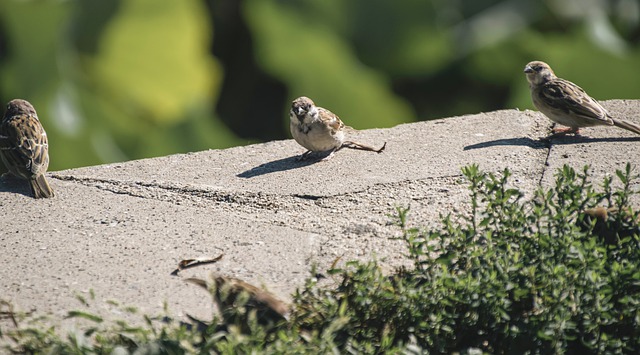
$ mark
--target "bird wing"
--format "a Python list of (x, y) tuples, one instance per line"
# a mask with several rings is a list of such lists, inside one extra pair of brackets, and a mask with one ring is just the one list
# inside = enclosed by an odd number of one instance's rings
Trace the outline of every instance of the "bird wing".
[(587, 94), (582, 88), (571, 82), (563, 79), (557, 78), (546, 83), (542, 86), (540, 98), (549, 106), (562, 111), (568, 114), (574, 114), (588, 121), (594, 121), (610, 125), (614, 124), (605, 108), (598, 102)]
[(345, 126), (344, 124), (337, 115), (326, 109), (319, 107), (318, 106), (319, 116), (323, 122), (330, 130), (332, 135), (343, 129)]
[[(224, 308), (233, 307), (241, 293), (246, 292), (249, 297), (245, 306), (257, 309), (261, 316), (265, 316), (272, 320), (280, 320), (287, 319), (290, 308), (289, 305), (277, 298), (269, 292), (236, 278), (217, 276), (215, 279), (217, 291), (216, 294), (216, 302)], [(223, 293), (226, 298), (222, 299)]]
[(15, 167), (25, 168), (33, 174), (39, 173), (41, 167), (48, 164), (48, 143), (46, 134), (40, 123), (35, 117), (27, 115), (16, 116), (4, 121), (0, 128), (0, 148), (6, 160)]

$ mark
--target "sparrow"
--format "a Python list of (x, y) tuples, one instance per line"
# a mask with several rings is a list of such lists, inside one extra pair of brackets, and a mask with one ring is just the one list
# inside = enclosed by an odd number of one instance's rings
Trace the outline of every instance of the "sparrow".
[(54, 192), (48, 183), (44, 175), (47, 170), (49, 162), (47, 135), (40, 122), (33, 106), (27, 100), (15, 99), (8, 103), (6, 111), (0, 125), (0, 157), (10, 173), (18, 177), (28, 180), (34, 198), (49, 198), (54, 196)]
[(618, 244), (620, 240), (635, 235), (640, 235), (640, 214), (634, 213), (629, 209), (612, 207), (608, 208), (598, 206), (594, 208), (587, 209), (578, 215), (578, 226), (585, 232), (589, 231), (603, 240), (605, 244), (612, 245)]
[(248, 325), (248, 320), (247, 315), (252, 311), (256, 311), (256, 319), (258, 323), (263, 325), (276, 324), (282, 321), (288, 321), (290, 313), (290, 305), (282, 301), (269, 292), (259, 288), (241, 280), (232, 277), (218, 276), (214, 276), (212, 285), (201, 279), (193, 278), (185, 280), (211, 291), (215, 302), (226, 324), (235, 324), (243, 326)]
[(337, 151), (343, 148), (347, 148), (356, 149), (381, 153), (386, 147), (386, 141), (381, 148), (377, 149), (371, 147), (363, 144), (351, 141), (345, 141), (345, 129), (353, 129), (344, 124), (337, 115), (328, 110), (321, 107), (317, 107), (311, 99), (303, 96), (296, 99), (292, 102), (290, 113), (290, 130), (293, 137), (300, 145), (307, 149), (297, 160), (306, 160), (312, 152), (324, 152), (329, 151), (330, 153), (320, 161), (329, 160)]
[(582, 88), (567, 80), (557, 77), (549, 65), (541, 61), (532, 61), (525, 66), (524, 72), (528, 81), (534, 106), (554, 122), (568, 127), (554, 129), (554, 133), (551, 137), (570, 133), (579, 134), (580, 127), (586, 127), (602, 125), (609, 126), (616, 126), (640, 134), (640, 125), (632, 122), (613, 118), (599, 102), (588, 95)]

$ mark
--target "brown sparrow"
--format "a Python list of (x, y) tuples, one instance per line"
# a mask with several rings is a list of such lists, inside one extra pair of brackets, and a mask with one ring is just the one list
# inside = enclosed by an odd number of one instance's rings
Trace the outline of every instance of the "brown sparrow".
[(571, 82), (557, 77), (548, 64), (540, 61), (532, 61), (526, 65), (524, 72), (528, 81), (534, 106), (554, 122), (569, 127), (554, 129), (554, 136), (570, 133), (579, 134), (580, 127), (586, 127), (602, 125), (609, 126), (616, 126), (640, 134), (640, 125), (624, 120), (614, 119), (600, 103), (588, 95), (582, 88)]
[(308, 150), (297, 159), (304, 160), (313, 152), (323, 152), (330, 151), (329, 155), (323, 158), (322, 161), (329, 160), (335, 152), (345, 147), (349, 148), (370, 151), (380, 153), (386, 148), (386, 142), (381, 148), (377, 149), (352, 141), (345, 141), (345, 129), (350, 127), (344, 125), (338, 116), (328, 110), (321, 107), (317, 107), (312, 100), (307, 97), (299, 97), (293, 101), (290, 113), (290, 130), (293, 137), (299, 144)]
[(44, 175), (47, 170), (49, 162), (47, 135), (40, 122), (33, 106), (25, 100), (15, 99), (8, 103), (6, 111), (0, 125), (0, 157), (10, 173), (18, 177), (28, 180), (34, 198), (49, 198), (54, 196), (54, 192), (49, 185)]
[(578, 226), (584, 231), (590, 231), (595, 235), (601, 238), (607, 244), (613, 245), (619, 243), (619, 240), (635, 235), (640, 234), (640, 215), (632, 213), (630, 209), (621, 209), (614, 207), (609, 208), (601, 207), (595, 207), (583, 211), (578, 217)]
[(193, 278), (187, 279), (186, 281), (196, 284), (208, 290), (211, 290), (214, 300), (226, 324), (242, 324), (247, 322), (246, 316), (251, 310), (255, 310), (258, 323), (263, 324), (275, 324), (279, 322), (288, 320), (290, 312), (290, 306), (277, 298), (271, 293), (236, 278), (220, 276), (213, 277), (214, 285), (209, 286), (205, 280)]

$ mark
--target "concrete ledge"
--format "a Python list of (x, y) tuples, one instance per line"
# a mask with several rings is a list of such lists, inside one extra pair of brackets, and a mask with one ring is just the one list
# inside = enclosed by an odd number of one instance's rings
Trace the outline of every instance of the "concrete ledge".
[[(411, 221), (417, 225), (435, 224), (439, 216), (464, 207), (468, 199), (468, 191), (459, 168), (475, 162), (485, 171), (498, 172), (508, 167), (513, 173), (514, 185), (529, 192), (553, 182), (553, 173), (565, 163), (579, 169), (590, 163), (595, 182), (623, 167), (626, 162), (640, 163), (640, 137), (621, 129), (605, 127), (584, 129), (582, 137), (567, 137), (544, 144), (537, 139), (548, 134), (552, 123), (536, 111), (506, 110), (356, 132), (352, 139), (376, 146), (387, 141), (387, 150), (382, 154), (344, 149), (328, 162), (295, 162), (295, 157), (304, 151), (292, 139), (223, 150), (214, 150), (49, 173), (57, 197), (49, 200), (33, 200), (25, 183), (14, 179), (0, 179), (0, 243), (5, 266), (0, 271), (2, 297), (26, 310), (31, 309), (62, 319), (68, 310), (80, 307), (73, 294), (96, 291), (98, 311), (111, 318), (126, 317), (103, 300), (114, 300), (139, 307), (142, 313), (159, 313), (165, 300), (177, 319), (187, 313), (207, 320), (213, 311), (209, 297), (201, 290), (170, 274), (182, 259), (225, 254), (218, 263), (183, 271), (183, 277), (206, 277), (212, 271), (264, 286), (284, 298), (302, 284), (313, 262), (324, 270), (341, 255), (342, 260), (380, 258), (389, 269), (403, 263), (404, 244), (389, 238), (400, 233), (390, 222), (396, 206), (411, 206)], [(614, 116), (640, 122), (640, 101), (614, 100), (603, 103)]]

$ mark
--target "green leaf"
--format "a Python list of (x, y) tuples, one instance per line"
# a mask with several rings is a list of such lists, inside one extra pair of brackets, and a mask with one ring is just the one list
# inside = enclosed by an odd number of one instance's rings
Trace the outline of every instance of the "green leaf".
[(96, 315), (87, 312), (74, 310), (76, 311), (68, 311), (66, 318), (81, 318), (89, 320), (98, 323), (102, 323), (103, 319), (100, 317)]

